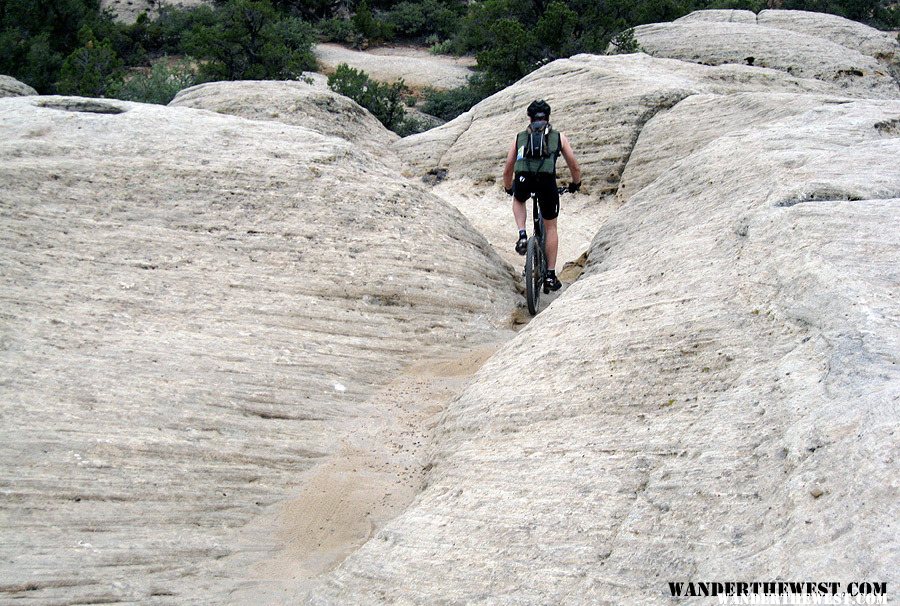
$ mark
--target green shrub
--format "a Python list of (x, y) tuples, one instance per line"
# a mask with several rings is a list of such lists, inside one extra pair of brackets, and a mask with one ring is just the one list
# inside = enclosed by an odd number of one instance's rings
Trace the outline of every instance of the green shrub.
[(614, 36), (610, 43), (613, 47), (608, 54), (630, 54), (645, 51), (640, 45), (635, 37), (633, 28), (629, 28), (621, 32)]
[(139, 73), (128, 78), (113, 92), (113, 96), (120, 99), (139, 102), (166, 105), (183, 89), (191, 87), (197, 83), (197, 76), (190, 62), (185, 59), (169, 65), (164, 61), (160, 61), (153, 65), (149, 73)]
[(393, 39), (394, 35), (393, 27), (389, 24), (376, 19), (369, 5), (368, 0), (362, 0), (358, 6), (351, 20), (357, 33), (365, 39), (373, 41), (387, 41)]
[(284, 18), (276, 12), (268, 0), (230, 0), (216, 12), (216, 22), (211, 26), (201, 25), (189, 33), (185, 41), (186, 50), (194, 57), (207, 60), (201, 68), (200, 78), (207, 80), (294, 79), (306, 70), (314, 69), (316, 65), (312, 47), (315, 37), (313, 28), (302, 20), (291, 17)]
[(320, 40), (327, 42), (350, 43), (354, 42), (355, 29), (352, 21), (348, 19), (332, 18), (319, 21), (316, 25)]
[(369, 111), (388, 129), (395, 130), (401, 127), (405, 113), (403, 98), (409, 92), (402, 80), (393, 84), (379, 83), (370, 79), (365, 72), (351, 68), (346, 64), (340, 64), (332, 75), (328, 79), (328, 86), (334, 91), (350, 98)]
[(518, 80), (531, 71), (537, 59), (537, 45), (532, 33), (528, 31), (517, 21), (505, 17), (490, 27), (492, 36), (487, 48), (476, 55), (478, 69), (483, 72), (488, 87), (496, 91)]
[(561, 56), (574, 39), (574, 34), (578, 24), (578, 15), (562, 2), (557, 0), (550, 3), (545, 11), (538, 21), (535, 27), (535, 34), (537, 41), (544, 49), (546, 54), (555, 58)]
[(65, 59), (86, 43), (78, 39), (78, 32), (87, 27), (99, 32), (105, 24), (113, 24), (110, 15), (100, 11), (99, 0), (0, 0), (0, 73), (12, 76), (32, 86), (41, 94), (50, 94), (58, 92), (56, 87)]
[(109, 41), (98, 42), (89, 27), (85, 26), (78, 35), (84, 42), (84, 46), (72, 52), (65, 60), (61, 68), (58, 89), (61, 94), (96, 97), (103, 96), (118, 85), (124, 72), (124, 65), (113, 49)]
[(167, 55), (183, 54), (187, 52), (186, 42), (190, 32), (204, 28), (210, 28), (215, 27), (219, 20), (216, 10), (209, 6), (203, 5), (192, 8), (182, 8), (169, 5), (165, 5), (160, 8), (157, 18), (147, 22), (144, 27), (142, 43), (150, 54)]
[[(461, 19), (461, 12), (459, 8), (454, 9), (438, 0), (423, 0), (413, 1), (405, 0), (395, 5), (384, 15), (384, 19), (393, 29), (396, 35), (408, 38), (415, 38), (435, 34), (442, 37), (448, 37), (454, 34), (458, 27)], [(457, 4), (453, 6), (463, 6)]]
[(445, 90), (425, 89), (424, 94), (424, 102), (421, 109), (424, 113), (435, 116), (445, 121), (450, 121), (471, 108), (486, 96), (484, 88), (474, 85), (470, 81), (467, 85), (453, 89)]
[(392, 130), (400, 136), (404, 137), (423, 132), (429, 129), (428, 123), (414, 116), (404, 116), (400, 121), (398, 125)]

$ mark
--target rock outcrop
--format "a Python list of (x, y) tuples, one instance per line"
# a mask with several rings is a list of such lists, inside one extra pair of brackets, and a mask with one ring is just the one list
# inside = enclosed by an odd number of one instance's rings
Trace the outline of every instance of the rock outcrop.
[(828, 18), (810, 17), (806, 12), (773, 10), (760, 13), (757, 23), (744, 20), (725, 20), (720, 10), (711, 15), (690, 16), (674, 22), (639, 26), (634, 29), (635, 37), (643, 50), (651, 55), (710, 65), (741, 64), (777, 69), (799, 77), (814, 78), (835, 84), (850, 96), (870, 98), (897, 98), (900, 94), (900, 84), (891, 74), (890, 65), (899, 45), (882, 32), (832, 15)]
[(0, 98), (5, 97), (24, 96), (37, 95), (37, 91), (31, 87), (9, 76), (0, 75)]
[[(665, 148), (669, 166), (638, 188), (596, 234), (584, 275), (484, 366), (444, 418), (426, 488), (411, 508), (391, 523), (317, 587), (302, 596), (309, 603), (672, 604), (666, 581), (681, 579), (882, 579), (896, 585), (898, 449), (894, 410), (900, 394), (896, 357), (900, 338), (896, 295), (900, 205), (900, 101), (842, 100), (743, 94), (732, 97), (692, 96), (647, 121), (628, 165), (654, 167), (656, 150)], [(764, 115), (767, 109), (797, 102), (798, 109)], [(719, 136), (697, 127), (711, 118)]]
[[(692, 27), (705, 27), (724, 48), (698, 54), (738, 55), (754, 34), (764, 52), (773, 40), (817, 41), (797, 57), (805, 78), (755, 64), (708, 65), (646, 55), (580, 56), (551, 63), (440, 128), (379, 147), (364, 142), (381, 127), (325, 91), (297, 83), (219, 83), (187, 91), (170, 107), (64, 97), (0, 98), (0, 284), (2, 288), (0, 435), (0, 599), (25, 603), (356, 604), (683, 604), (669, 598), (668, 580), (818, 580), (900, 582), (897, 491), (900, 318), (897, 301), (900, 200), (900, 100), (871, 71), (848, 83), (834, 75), (836, 29), (818, 36), (757, 24), (736, 10), (692, 15), (657, 35), (667, 48), (684, 48)], [(523, 126), (526, 105), (537, 96), (551, 101), (554, 125), (569, 135), (584, 169), (585, 193), (562, 199), (563, 262), (587, 250), (575, 265), (584, 272), (516, 334), (517, 276), (488, 242), (517, 266), (508, 200), (496, 183), (512, 134)], [(726, 28), (743, 28), (730, 47)], [(398, 176), (402, 156), (412, 180)]]
[(857, 50), (883, 62), (895, 62), (900, 60), (900, 46), (895, 35), (872, 28), (861, 23), (830, 14), (791, 10), (764, 10), (759, 13), (757, 21), (761, 26), (788, 30), (825, 39), (848, 48)]
[[(285, 81), (240, 81), (236, 82), (216, 82), (198, 85), (181, 91), (169, 105), (175, 107), (188, 107), (208, 110), (255, 120), (265, 120), (305, 127), (327, 136), (337, 136), (383, 158), (388, 144), (400, 139), (396, 134), (388, 130), (369, 112), (350, 99), (335, 93), (325, 86), (303, 82)], [(304, 141), (297, 141), (296, 145), (303, 145)]]
[(757, 15), (751, 11), (747, 10), (723, 9), (697, 10), (674, 21), (683, 23), (704, 22), (721, 22), (755, 24), (757, 23)]
[[(356, 485), (374, 501), (338, 532), (355, 523), (347, 543), (361, 542), (392, 513), (384, 504), (391, 493), (411, 493), (420, 480), (409, 457), (422, 432), (403, 425), (399, 394), (378, 394), (400, 368), (432, 355), (446, 355), (496, 338), (506, 326), (516, 293), (509, 271), (459, 213), (355, 145), (305, 128), (190, 109), (63, 97), (0, 99), (0, 208), (3, 304), (0, 502), (4, 539), (0, 544), (0, 601), (25, 599), (34, 604), (108, 601), (218, 603), (251, 571), (246, 562), (277, 548), (277, 533), (257, 542), (234, 537), (237, 528), (266, 515), (336, 457), (359, 462), (339, 474), (340, 508)], [(303, 554), (326, 567), (335, 554), (321, 551), (328, 536)], [(390, 443), (399, 449), (390, 457), (381, 454)], [(330, 510), (333, 522), (343, 522), (339, 509)]]
[[(711, 67), (635, 54), (612, 56), (580, 55), (545, 66), (481, 103), (442, 127), (400, 140), (393, 146), (418, 176), (440, 169), (447, 171), (447, 178), (467, 178), (487, 184), (498, 178), (513, 135), (527, 124), (525, 110), (531, 99), (544, 98), (552, 105), (552, 123), (568, 136), (585, 173), (590, 175), (586, 186), (592, 193), (611, 193), (617, 190), (622, 172), (643, 125), (654, 115), (671, 107), (688, 96), (703, 93), (719, 94), (770, 91), (828, 93), (838, 91), (834, 86), (812, 79), (796, 78), (778, 71), (738, 65)], [(559, 166), (562, 181), (569, 178), (561, 160)]]
[(319, 44), (314, 49), (316, 57), (322, 68), (328, 72), (334, 71), (338, 65), (345, 63), (354, 68), (365, 72), (376, 81), (387, 82), (395, 82), (402, 79), (408, 87), (421, 88), (449, 89), (464, 85), (472, 73), (471, 68), (474, 62), (469, 58), (456, 58), (448, 56), (436, 56), (425, 51), (404, 47), (384, 47), (372, 49), (366, 52), (355, 51), (335, 44)]

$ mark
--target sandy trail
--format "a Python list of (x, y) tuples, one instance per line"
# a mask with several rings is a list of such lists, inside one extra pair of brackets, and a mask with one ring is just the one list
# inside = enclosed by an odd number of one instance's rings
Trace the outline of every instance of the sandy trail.
[(479, 346), (451, 357), (417, 362), (399, 374), (366, 403), (373, 413), (366, 424), (358, 423), (341, 446), (341, 453), (311, 471), (303, 483), (303, 489), (295, 498), (279, 505), (241, 531), (239, 541), (257, 546), (257, 553), (265, 553), (261, 560), (225, 563), (227, 569), (247, 569), (246, 582), (231, 595), (231, 603), (295, 604), (299, 595), (312, 586), (318, 576), (334, 569), (389, 521), (406, 509), (421, 489), (427, 472), (432, 437), (444, 409), (465, 387), (475, 373), (506, 339), (512, 336), (511, 330), (493, 343)]
[[(502, 259), (521, 272), (524, 261), (514, 250), (517, 233), (512, 214), (512, 200), (498, 186), (486, 187), (465, 179), (457, 179), (442, 182), (433, 188), (432, 192), (457, 208), (490, 243)], [(575, 194), (563, 193), (560, 203), (561, 210), (558, 220), (559, 247), (556, 265), (562, 280), (566, 286), (580, 275), (580, 268), (573, 267), (588, 249), (593, 238), (600, 226), (615, 210), (617, 206), (612, 196), (603, 197), (579, 192)], [(515, 315), (516, 324), (527, 321), (527, 316), (522, 315), (524, 299)], [(528, 213), (527, 230), (531, 235), (531, 201), (525, 203)], [(561, 292), (542, 299), (542, 308), (559, 295)]]
[[(401, 372), (363, 405), (370, 412), (339, 434), (348, 436), (339, 447), (341, 453), (309, 471), (297, 496), (276, 506), (240, 532), (236, 540), (249, 547), (239, 552), (257, 555), (243, 561), (231, 560), (222, 564), (229, 570), (246, 570), (245, 582), (232, 593), (231, 603), (294, 604), (326, 574), (339, 565), (414, 501), (427, 476), (432, 441), (443, 411), (463, 391), (477, 371), (503, 343), (516, 334), (513, 329), (529, 321), (523, 298), (511, 314), (511, 330), (498, 332), (496, 341), (437, 359), (416, 362)], [(439, 184), (431, 191), (462, 212), (512, 267), (519, 268), (524, 261), (512, 248), (515, 235), (509, 197), (495, 188), (479, 187), (468, 181), (456, 180)], [(559, 223), (561, 236), (558, 267), (576, 262), (587, 249), (598, 225), (615, 209), (612, 199), (580, 194), (564, 196)], [(574, 280), (579, 272), (573, 268), (562, 276), (564, 280)], [(543, 308), (563, 292), (541, 299)]]
[(319, 44), (313, 49), (322, 71), (329, 73), (334, 71), (339, 64), (346, 63), (351, 67), (365, 71), (369, 76), (378, 81), (393, 82), (403, 79), (406, 85), (416, 89), (427, 87), (439, 89), (448, 89), (463, 86), (472, 73), (471, 68), (475, 60), (466, 57), (460, 58), (444, 55), (434, 55), (425, 50), (395, 46), (375, 48), (365, 51), (356, 51), (334, 44)]

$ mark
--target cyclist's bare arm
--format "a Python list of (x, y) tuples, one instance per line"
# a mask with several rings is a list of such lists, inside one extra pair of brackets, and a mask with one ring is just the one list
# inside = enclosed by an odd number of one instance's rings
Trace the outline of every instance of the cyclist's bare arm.
[(514, 174), (514, 168), (517, 154), (516, 141), (514, 140), (510, 148), (507, 156), (503, 174), (503, 181), (504, 189), (508, 190), (512, 187)]
[(575, 159), (573, 151), (567, 137), (563, 134), (561, 134), (561, 152), (570, 171), (573, 183), (581, 183), (581, 172), (580, 167), (576, 159)]

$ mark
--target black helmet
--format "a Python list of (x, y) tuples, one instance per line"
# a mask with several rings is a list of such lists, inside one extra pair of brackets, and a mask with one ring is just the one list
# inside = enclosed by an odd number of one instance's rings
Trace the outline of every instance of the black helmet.
[(527, 107), (527, 113), (530, 119), (533, 121), (539, 117), (544, 120), (548, 120), (550, 115), (551, 109), (550, 105), (544, 100), (543, 99), (534, 101)]

